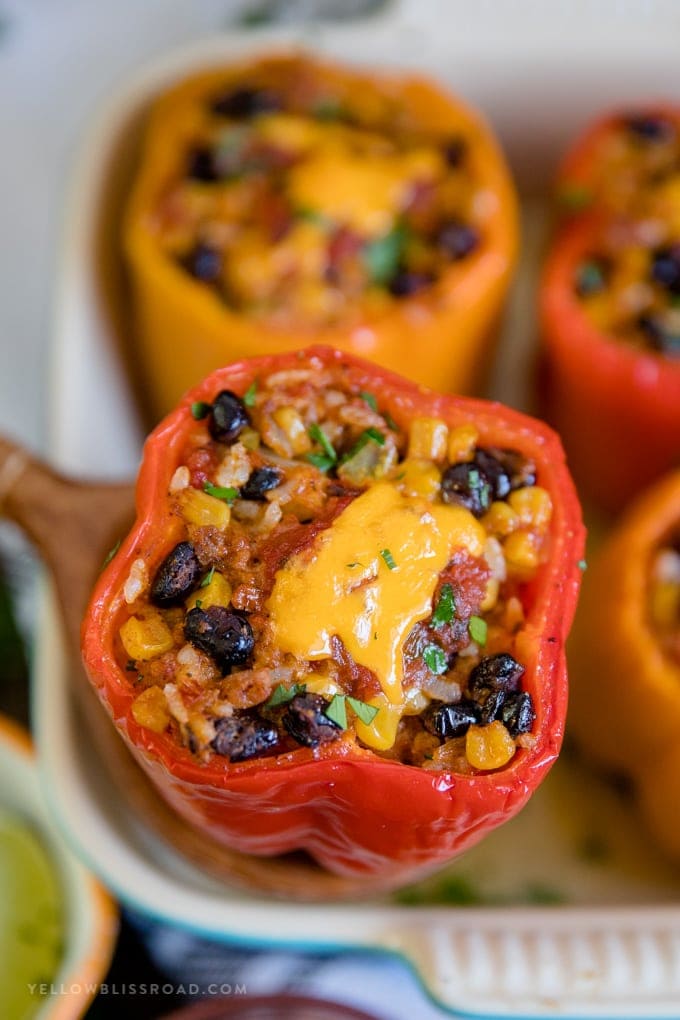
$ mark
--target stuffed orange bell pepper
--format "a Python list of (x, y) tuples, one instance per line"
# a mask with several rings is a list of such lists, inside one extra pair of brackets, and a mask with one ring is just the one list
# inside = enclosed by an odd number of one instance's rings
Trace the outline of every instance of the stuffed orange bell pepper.
[[(540, 307), (546, 371), (544, 400), (547, 416), (562, 435), (573, 472), (584, 493), (609, 511), (617, 511), (640, 489), (680, 462), (680, 138), (680, 108), (609, 117), (596, 125), (568, 158), (560, 178), (559, 194), (572, 205), (572, 215), (558, 228), (544, 271)], [(588, 207), (573, 213), (577, 201)]]
[(557, 437), (543, 424), (495, 404), (433, 394), (379, 368), (327, 347), (250, 360), (217, 371), (189, 394), (147, 440), (137, 491), (137, 523), (97, 584), (84, 626), (84, 659), (89, 675), (124, 738), (166, 800), (190, 823), (235, 849), (266, 856), (303, 848), (332, 872), (400, 881), (429, 869), (463, 850), (522, 807), (559, 752), (567, 700), (563, 643), (574, 611), (583, 541), (579, 508)]
[(680, 823), (677, 806), (680, 801), (680, 471), (673, 472), (647, 491), (631, 506), (592, 563), (585, 578), (569, 654), (571, 685), (570, 724), (573, 732), (594, 760), (631, 777), (653, 834), (664, 849), (680, 861)]
[(493, 338), (518, 247), (516, 198), (504, 159), (490, 131), (477, 114), (433, 84), (413, 76), (382, 75), (350, 69), (298, 55), (278, 55), (203, 73), (180, 83), (156, 102), (149, 120), (140, 165), (125, 220), (124, 241), (131, 276), (137, 331), (136, 344), (146, 392), (156, 415), (169, 411), (187, 386), (233, 358), (280, 352), (315, 340), (354, 352), (439, 389), (469, 392), (479, 386), (490, 363)]

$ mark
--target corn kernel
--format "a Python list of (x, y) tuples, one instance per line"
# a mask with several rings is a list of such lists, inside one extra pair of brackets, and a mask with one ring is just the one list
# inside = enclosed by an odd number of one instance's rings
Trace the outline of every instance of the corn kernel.
[(247, 450), (251, 451), (258, 450), (260, 443), (260, 435), (256, 430), (250, 427), (245, 427), (238, 438), (241, 443)]
[(197, 602), (201, 602), (201, 608), (205, 609), (214, 606), (228, 606), (232, 595), (232, 587), (228, 580), (220, 573), (214, 572), (209, 582), (204, 587), (200, 587), (186, 600), (186, 606), (188, 610), (195, 608)]
[(487, 583), (485, 595), (480, 605), (480, 610), (485, 612), (494, 608), (498, 600), (499, 592), (499, 581), (491, 577)]
[(515, 743), (506, 727), (499, 721), (494, 721), (485, 726), (471, 725), (467, 731), (465, 750), (468, 762), (475, 768), (486, 771), (501, 768), (511, 760), (515, 753), (516, 748)]
[(440, 471), (435, 464), (428, 460), (407, 459), (400, 464), (398, 470), (395, 481), (399, 489), (404, 495), (412, 497), (420, 497), (433, 500), (439, 492), (441, 479)]
[(508, 498), (508, 503), (518, 516), (522, 526), (533, 529), (538, 532), (544, 532), (552, 516), (552, 502), (549, 493), (540, 486), (529, 486), (517, 490), (511, 493)]
[(294, 455), (300, 455), (310, 451), (312, 445), (303, 419), (296, 409), (288, 406), (276, 408), (272, 416), (277, 425), (281, 428), (289, 441)]
[(671, 627), (680, 616), (680, 584), (673, 581), (660, 581), (652, 585), (651, 592), (651, 615), (654, 622), (660, 627)]
[(495, 501), (491, 505), (486, 514), (481, 518), (481, 522), (486, 531), (491, 535), (500, 538), (508, 536), (520, 526), (520, 520), (519, 516), (515, 510), (505, 502), (501, 501)]
[(170, 714), (167, 707), (167, 702), (163, 692), (158, 686), (151, 686), (142, 692), (132, 703), (131, 710), (133, 717), (138, 724), (157, 733), (163, 733), (170, 722)]
[(472, 459), (478, 439), (478, 431), (472, 424), (466, 424), (457, 427), (452, 430), (449, 437), (448, 446), (448, 459), (451, 464), (466, 462)]
[(159, 614), (151, 613), (143, 618), (132, 616), (121, 626), (119, 634), (126, 653), (130, 659), (146, 661), (172, 649), (174, 644), (171, 632)]
[(448, 427), (444, 421), (434, 418), (425, 417), (414, 419), (410, 426), (408, 456), (415, 459), (428, 459), (434, 461), (444, 460), (447, 454), (448, 432)]
[(532, 533), (520, 530), (513, 533), (505, 540), (504, 550), (509, 571), (517, 574), (524, 575), (536, 568), (540, 560), (539, 551), (535, 537)]
[(192, 488), (181, 494), (180, 504), (184, 518), (187, 522), (200, 527), (212, 526), (222, 530), (226, 529), (230, 521), (231, 511), (227, 503), (208, 494)]

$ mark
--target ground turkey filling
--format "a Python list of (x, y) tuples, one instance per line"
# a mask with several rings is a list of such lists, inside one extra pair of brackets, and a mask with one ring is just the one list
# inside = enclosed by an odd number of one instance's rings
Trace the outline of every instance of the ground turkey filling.
[(173, 262), (233, 309), (276, 325), (346, 323), (357, 317), (359, 298), (364, 312), (378, 312), (429, 287), (454, 263), (466, 263), (482, 245), (490, 203), (474, 169), (469, 125), (439, 135), (425, 134), (406, 105), (376, 84), (350, 89), (339, 80), (333, 87), (303, 61), (272, 61), (191, 106), (195, 127), (176, 173), (159, 197), (150, 223), (163, 249)]
[[(158, 564), (135, 559), (126, 580), (117, 656), (137, 694), (131, 709), (136, 722), (156, 732), (168, 731), (203, 761), (216, 754), (235, 762), (343, 740), (377, 746), (379, 754), (416, 766), (466, 773), (503, 767), (520, 747), (533, 745), (534, 706), (522, 683), (525, 667), (514, 655), (516, 636), (524, 625), (523, 592), (548, 553), (551, 499), (537, 481), (535, 465), (515, 450), (484, 447), (471, 423), (452, 427), (437, 418), (418, 417), (403, 430), (382, 410), (375, 394), (357, 391), (342, 368), (289, 370), (258, 378), (241, 398), (228, 390), (216, 394), (212, 403), (192, 405), (195, 424), (169, 485), (168, 501), (180, 524), (181, 537)], [(380, 679), (354, 659), (338, 636), (332, 637), (332, 655), (312, 662), (276, 647), (268, 604), (279, 571), (305, 549), (313, 556), (316, 542), (361, 494), (372, 492), (378, 483), (391, 486), (407, 500), (465, 508), (463, 516), (483, 538), (481, 556), (458, 547), (436, 579), (429, 612), (414, 625), (402, 643), (404, 708), (389, 747), (375, 745), (369, 732), (381, 730)], [(397, 568), (390, 549), (380, 549), (381, 565), (389, 571)]]
[(602, 331), (618, 337), (637, 348), (651, 350), (669, 358), (680, 359), (680, 132), (677, 121), (661, 116), (635, 116), (623, 120), (616, 128), (603, 137), (598, 155), (598, 171), (590, 197), (598, 207), (603, 201), (609, 212), (597, 243), (575, 271), (574, 287), (590, 320)]

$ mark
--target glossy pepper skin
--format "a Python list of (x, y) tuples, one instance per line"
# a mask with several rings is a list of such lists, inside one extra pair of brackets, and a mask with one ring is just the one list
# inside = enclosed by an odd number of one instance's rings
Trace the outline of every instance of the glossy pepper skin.
[[(542, 398), (545, 415), (562, 437), (573, 474), (584, 495), (608, 513), (617, 513), (634, 495), (680, 461), (680, 362), (653, 352), (638, 350), (601, 330), (588, 319), (574, 286), (578, 266), (591, 256), (604, 223), (622, 211), (610, 206), (606, 182), (598, 174), (598, 154), (607, 137), (621, 126), (624, 113), (612, 113), (595, 122), (569, 152), (558, 177), (557, 191), (565, 217), (558, 227), (545, 264), (539, 300), (543, 369)], [(680, 124), (679, 110), (661, 106), (652, 112)], [(579, 202), (567, 203), (569, 196)]]
[(370, 104), (371, 96), (386, 90), (396, 104), (412, 112), (426, 132), (443, 139), (462, 130), (469, 141), (466, 152), (486, 197), (488, 216), (481, 245), (462, 262), (453, 262), (436, 284), (413, 296), (393, 301), (380, 313), (359, 309), (356, 326), (317, 327), (300, 320), (292, 329), (270, 325), (236, 312), (165, 256), (149, 228), (151, 212), (165, 183), (180, 174), (187, 145), (206, 99), (250, 68), (254, 74), (275, 57), (264, 57), (225, 69), (199, 74), (178, 84), (157, 101), (146, 130), (143, 152), (124, 223), (124, 247), (130, 272), (136, 332), (135, 341), (144, 390), (154, 421), (170, 410), (189, 386), (228, 361), (263, 354), (276, 354), (311, 341), (328, 344), (371, 360), (418, 382), (447, 391), (466, 393), (480, 391), (491, 364), (498, 322), (516, 258), (518, 243), (517, 201), (513, 183), (498, 144), (481, 117), (456, 98), (421, 77), (376, 75), (298, 55), (287, 58), (330, 86), (340, 88), (349, 103)]
[[(460, 853), (521, 808), (556, 759), (561, 743), (566, 705), (565, 641), (576, 602), (584, 535), (578, 503), (557, 436), (545, 425), (498, 404), (435, 394), (366, 362), (331, 348), (316, 347), (300, 352), (242, 361), (217, 371), (184, 397), (177, 408), (147, 439), (137, 490), (137, 518), (134, 528), (98, 581), (83, 627), (83, 651), (86, 670), (119, 731), (164, 798), (190, 823), (231, 847), (251, 854), (272, 855), (305, 848), (327, 870), (347, 876), (375, 876), (395, 884), (424, 872)], [(550, 493), (554, 509), (549, 560), (526, 588), (526, 625), (516, 651), (526, 669), (523, 684), (532, 696), (537, 718), (534, 725), (535, 746), (520, 750), (503, 770), (470, 776), (436, 773), (387, 760), (345, 739), (268, 758), (232, 764), (216, 755), (204, 765), (165, 734), (158, 735), (137, 725), (131, 715), (132, 687), (113, 651), (125, 606), (121, 589), (134, 559), (143, 556), (151, 574), (177, 538), (178, 521), (168, 513), (167, 489), (188, 435), (196, 425), (190, 411), (193, 401), (210, 401), (224, 388), (242, 395), (261, 373), (311, 366), (320, 369), (331, 364), (343, 365), (358, 389), (375, 394), (378, 404), (403, 429), (415, 416), (434, 415), (454, 425), (472, 421), (480, 433), (480, 443), (516, 449), (537, 463), (539, 481)]]
[(663, 848), (680, 860), (680, 820), (676, 806), (680, 801), (680, 671), (662, 649), (649, 620), (649, 575), (653, 552), (680, 524), (680, 471), (674, 471), (650, 488), (629, 508), (589, 566), (568, 650), (571, 681), (570, 730), (594, 761), (631, 777), (650, 830)]

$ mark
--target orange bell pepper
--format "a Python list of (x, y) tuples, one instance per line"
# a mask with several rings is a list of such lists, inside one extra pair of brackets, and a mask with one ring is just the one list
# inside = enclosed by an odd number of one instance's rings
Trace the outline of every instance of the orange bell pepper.
[(680, 334), (678, 303), (680, 288), (680, 190), (676, 168), (680, 146), (680, 107), (660, 106), (649, 110), (610, 114), (597, 121), (568, 153), (558, 178), (557, 195), (566, 216), (558, 227), (545, 267), (539, 299), (545, 373), (543, 398), (545, 414), (562, 436), (573, 473), (584, 494), (606, 510), (615, 513), (639, 491), (680, 462)]
[[(277, 55), (200, 74), (178, 84), (155, 102), (148, 124), (141, 161), (125, 218), (124, 245), (132, 281), (138, 360), (144, 388), (155, 418), (170, 410), (187, 387), (227, 361), (259, 354), (275, 354), (315, 340), (360, 355), (438, 389), (469, 393), (479, 388), (489, 367), (496, 329), (517, 251), (517, 200), (508, 170), (492, 133), (477, 113), (427, 80), (409, 75), (376, 75), (297, 55)], [(386, 243), (403, 222), (414, 224), (413, 272), (398, 294), (380, 286), (341, 288), (341, 314), (324, 317), (317, 308), (329, 295), (312, 287), (282, 322), (279, 303), (291, 300), (291, 282), (286, 276), (272, 317), (252, 311), (258, 300), (227, 303), (214, 289), (190, 275), (162, 241), (177, 228), (175, 200), (166, 196), (182, 182), (191, 153), (221, 129), (208, 105), (230, 88), (242, 96), (247, 83), (277, 84), (285, 98), (284, 110), (244, 121), (266, 123), (266, 134), (276, 142), (263, 159), (290, 165), (309, 131), (329, 132), (333, 142), (319, 141), (319, 172), (308, 172), (306, 183), (338, 216), (314, 216), (314, 210), (295, 208), (280, 166), (274, 196), (267, 190), (268, 168), (258, 179), (267, 196), (244, 211), (224, 182), (199, 184), (188, 203), (195, 211), (212, 186), (227, 194), (218, 216), (220, 232), (244, 229), (244, 242), (255, 245), (257, 255), (233, 255), (232, 284), (238, 289), (247, 273), (254, 292), (289, 258), (321, 262), (329, 253), (307, 239), (317, 229), (334, 231), (336, 243), (348, 237), (365, 253), (367, 245)], [(443, 202), (449, 216), (469, 224), (475, 236), (474, 250), (450, 253), (432, 275), (432, 203)], [(400, 130), (408, 142), (406, 181), (394, 179), (392, 164), (379, 155), (367, 170), (342, 147), (343, 132), (361, 131), (361, 145), (375, 152)], [(251, 227), (266, 218), (276, 240), (258, 250)], [(408, 195), (390, 199), (393, 206), (386, 221), (385, 196), (406, 183)], [(328, 121), (329, 98), (348, 112)], [(214, 239), (214, 224), (201, 223), (200, 231)], [(243, 129), (244, 120), (227, 119), (224, 124)], [(286, 234), (292, 213), (297, 229)], [(329, 267), (322, 264), (319, 277), (327, 279)]]
[(677, 544), (680, 533), (680, 471), (675, 471), (647, 491), (631, 506), (594, 559), (586, 574), (568, 653), (570, 680), (570, 728), (593, 761), (631, 777), (643, 812), (656, 839), (666, 851), (680, 860), (680, 823), (676, 806), (680, 799), (680, 658), (680, 579), (670, 580), (666, 602), (671, 635), (675, 626), (675, 651), (664, 642), (654, 618), (654, 558), (668, 544), (667, 554), (680, 560)]

